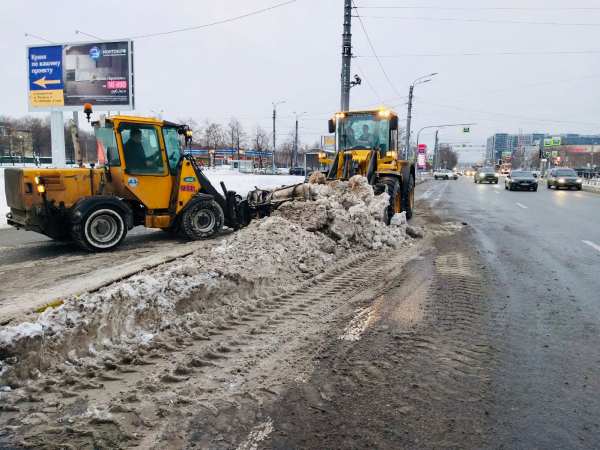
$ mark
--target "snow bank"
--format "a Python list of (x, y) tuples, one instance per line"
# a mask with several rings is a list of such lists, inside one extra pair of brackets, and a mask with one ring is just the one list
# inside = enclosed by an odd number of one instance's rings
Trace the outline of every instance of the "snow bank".
[(234, 169), (226, 168), (215, 168), (213, 169), (203, 169), (203, 171), (216, 188), (220, 191), (220, 181), (224, 182), (228, 190), (234, 190), (240, 195), (244, 196), (251, 190), (258, 186), (265, 189), (270, 189), (286, 185), (302, 183), (304, 180), (304, 176), (276, 175), (244, 174)]
[(17, 386), (37, 369), (50, 367), (66, 361), (70, 364), (81, 364), (88, 359), (110, 356), (151, 344), (164, 329), (183, 335), (200, 336), (212, 327), (223, 325), (229, 319), (238, 317), (265, 298), (284, 291), (287, 286), (296, 286), (327, 269), (339, 258), (366, 248), (398, 247), (407, 239), (403, 227), (387, 227), (382, 221), (388, 198), (386, 193), (376, 197), (363, 177), (353, 177), (350, 181), (324, 185), (306, 185), (315, 201), (294, 201), (284, 204), (273, 216), (252, 222), (249, 226), (226, 238), (216, 247), (146, 271), (94, 293), (66, 299), (62, 306), (43, 312), (35, 322), (4, 327), (0, 331), (0, 381)]

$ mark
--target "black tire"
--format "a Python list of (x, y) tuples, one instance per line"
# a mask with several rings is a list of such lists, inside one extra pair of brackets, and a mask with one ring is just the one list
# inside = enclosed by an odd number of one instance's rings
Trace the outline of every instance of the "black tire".
[(507, 184), (505, 182), (505, 190), (508, 190), (509, 189)]
[(406, 217), (409, 221), (412, 217), (414, 212), (414, 206), (415, 202), (414, 198), (415, 184), (415, 180), (412, 174), (409, 177), (408, 183), (403, 183), (402, 189), (401, 204), (402, 211), (406, 212)]
[(547, 187), (547, 189), (551, 189), (551, 186), (548, 182)]
[(537, 188), (538, 190), (537, 186), (532, 189), (534, 192), (537, 192)]
[(582, 189), (582, 186), (578, 186), (575, 188), (579, 191), (583, 190)]
[(495, 180), (494, 184), (498, 184), (499, 181), (497, 180)]
[(196, 199), (191, 201), (181, 214), (180, 223), (181, 232), (185, 238), (192, 240), (196, 240), (209, 238), (221, 231), (224, 221), (224, 214), (222, 209), (218, 203), (213, 200)]
[(96, 252), (110, 251), (117, 247), (127, 235), (127, 225), (122, 213), (115, 205), (99, 204), (93, 206), (87, 210), (81, 221), (71, 226), (71, 235), (73, 240), (78, 246), (87, 251)]
[[(396, 212), (397, 207), (401, 207), (401, 197), (402, 195), (400, 182), (397, 178), (393, 177), (384, 177), (378, 182), (385, 186), (385, 190), (390, 196), (389, 202), (384, 219), (385, 223), (389, 226), (391, 219)], [(408, 220), (408, 213), (407, 218)]]
[(438, 180), (438, 177), (436, 176), (433, 177), (435, 178), (433, 179)]

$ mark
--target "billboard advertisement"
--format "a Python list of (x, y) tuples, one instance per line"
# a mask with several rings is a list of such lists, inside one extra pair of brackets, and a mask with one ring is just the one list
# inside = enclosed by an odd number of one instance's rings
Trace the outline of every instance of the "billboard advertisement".
[(110, 42), (65, 44), (57, 45), (35, 46), (27, 48), (29, 86), (29, 111), (78, 110), (86, 103), (91, 103), (96, 110), (129, 110), (134, 108), (132, 42), (128, 40)]
[(422, 170), (427, 168), (427, 164), (427, 157), (426, 159), (427, 148), (426, 144), (419, 144), (417, 150), (417, 168)]

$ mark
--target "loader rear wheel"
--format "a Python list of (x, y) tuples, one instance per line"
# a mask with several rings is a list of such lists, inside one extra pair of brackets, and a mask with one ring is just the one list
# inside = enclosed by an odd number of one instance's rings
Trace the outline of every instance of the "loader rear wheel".
[(205, 239), (213, 236), (222, 229), (224, 221), (224, 214), (222, 209), (218, 203), (213, 200), (195, 200), (182, 213), (180, 225), (183, 235), (187, 238), (193, 240)]
[(120, 244), (127, 234), (127, 227), (123, 216), (120, 210), (112, 205), (100, 204), (89, 209), (85, 214), (80, 223), (74, 224), (71, 230), (71, 235), (76, 244), (85, 250), (96, 252), (112, 250)]
[(405, 211), (406, 215), (406, 219), (409, 220), (412, 218), (414, 209), (415, 180), (413, 175), (411, 174), (407, 183), (403, 183), (402, 190), (402, 211)]
[(386, 191), (390, 197), (389, 202), (384, 219), (386, 224), (390, 224), (391, 219), (396, 212), (400, 212), (402, 208), (402, 204), (401, 197), (402, 196), (400, 182), (397, 178), (389, 177), (385, 177), (380, 180), (380, 183), (386, 187)]

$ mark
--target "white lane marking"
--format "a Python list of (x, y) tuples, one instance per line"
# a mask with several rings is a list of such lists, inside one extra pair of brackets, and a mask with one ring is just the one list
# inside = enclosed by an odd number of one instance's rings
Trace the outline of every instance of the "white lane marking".
[(585, 240), (582, 240), (583, 243), (591, 247), (600, 252), (600, 245), (598, 245), (593, 242)]
[(522, 204), (517, 202), (516, 205), (523, 209), (528, 209), (528, 207)]
[(500, 194), (500, 192), (498, 191), (494, 191), (495, 194)]

